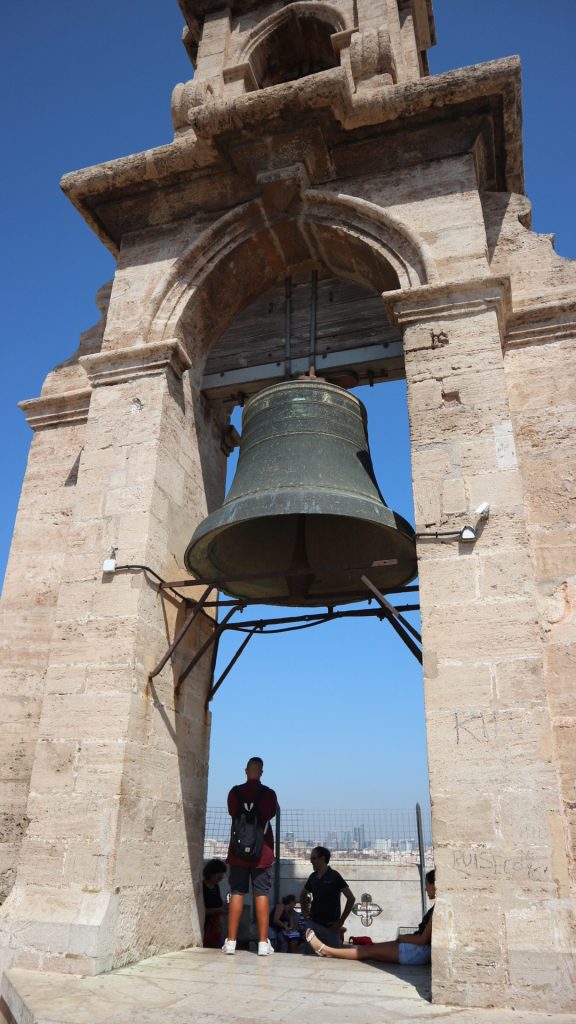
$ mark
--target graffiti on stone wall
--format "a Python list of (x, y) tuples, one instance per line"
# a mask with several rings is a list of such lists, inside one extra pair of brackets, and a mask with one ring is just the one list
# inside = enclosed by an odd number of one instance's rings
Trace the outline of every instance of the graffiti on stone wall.
[(446, 332), (442, 330), (438, 332), (430, 331), (431, 341), (431, 345), (432, 349), (442, 347), (448, 344), (449, 340), (448, 336)]
[(455, 871), (467, 878), (480, 877), (491, 879), (502, 877), (517, 881), (538, 882), (546, 882), (549, 878), (549, 864), (541, 857), (529, 851), (517, 851), (509, 855), (505, 855), (489, 850), (458, 849), (452, 852), (452, 866)]
[(500, 734), (505, 734), (519, 737), (523, 735), (525, 728), (525, 714), (514, 711), (503, 715), (495, 711), (485, 712), (468, 712), (464, 713), (455, 711), (453, 731), (455, 738), (456, 745), (495, 742)]

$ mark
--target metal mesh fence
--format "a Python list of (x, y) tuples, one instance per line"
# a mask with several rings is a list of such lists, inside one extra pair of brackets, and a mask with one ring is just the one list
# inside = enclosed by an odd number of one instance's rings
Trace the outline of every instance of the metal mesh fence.
[[(276, 834), (279, 829), (280, 857), (287, 860), (307, 859), (313, 846), (322, 845), (330, 849), (335, 860), (389, 861), (395, 863), (413, 863), (419, 861), (417, 822), (415, 809), (386, 810), (326, 810), (282, 809), (273, 825)], [(204, 851), (205, 858), (226, 857), (230, 828), (230, 820), (226, 807), (207, 808)], [(430, 812), (422, 811), (422, 823), (426, 865), (432, 864), (432, 846)]]

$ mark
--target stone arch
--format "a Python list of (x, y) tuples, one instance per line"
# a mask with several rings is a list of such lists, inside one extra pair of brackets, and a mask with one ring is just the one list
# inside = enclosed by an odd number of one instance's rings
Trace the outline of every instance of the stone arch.
[(306, 0), (298, 0), (263, 20), (248, 36), (242, 47), (239, 59), (250, 64), (260, 88), (300, 78), (339, 65), (339, 59), (331, 44), (331, 36), (350, 27), (342, 13), (331, 4)]
[(351, 197), (309, 190), (287, 211), (270, 212), (261, 200), (255, 200), (226, 214), (202, 234), (176, 262), (159, 287), (153, 302), (147, 339), (150, 343), (178, 337), (189, 351), (195, 371), (200, 375), (208, 351), (235, 316), (263, 291), (298, 268), (324, 266), (337, 276), (349, 279), (381, 293), (409, 288), (433, 281), (436, 277), (433, 261), (424, 244), (388, 213), (371, 203)]

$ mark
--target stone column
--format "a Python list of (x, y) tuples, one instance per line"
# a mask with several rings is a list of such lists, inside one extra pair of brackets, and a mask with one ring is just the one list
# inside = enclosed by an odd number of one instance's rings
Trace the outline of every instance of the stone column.
[(219, 428), (202, 406), (189, 374), (183, 375), (190, 362), (177, 341), (85, 356), (82, 360), (93, 389), (56, 612), (27, 811), (30, 822), (22, 848), (16, 882), (0, 913), (0, 967), (14, 964), (80, 973), (95, 973), (161, 951), (176, 949), (200, 940), (200, 918), (196, 901), (201, 873), (209, 730), (205, 704), (209, 658), (190, 675), (175, 702), (173, 678), (214, 627), (211, 618), (200, 614), (173, 663), (150, 684), (147, 675), (163, 653), (186, 612), (182, 602), (172, 594), (160, 594), (154, 581), (139, 571), (102, 576), (101, 566), (111, 543), (117, 546), (119, 562), (147, 564), (162, 575), (182, 577), (181, 557), (194, 526), (207, 512), (207, 493), (212, 504), (223, 497), (224, 458), (219, 451)]
[(35, 747), (61, 572), (65, 557), (78, 468), (90, 398), (90, 388), (79, 391), (67, 392), (20, 403), (35, 434), (32, 443), (18, 511), (3, 591), (1, 616), (0, 703), (0, 905), (12, 888), (22, 839), (28, 826), (26, 809)]
[(543, 670), (543, 653), (535, 595), (534, 570), (528, 546), (522, 483), (516, 456), (501, 345), (501, 324), (510, 297), (506, 279), (491, 279), (429, 287), (388, 296), (389, 313), (403, 329), (411, 432), (416, 531), (457, 530), (475, 518), (470, 513), (484, 501), (490, 502), (490, 517), (480, 526), (477, 543), (465, 544), (452, 538), (418, 540), (424, 655), (425, 694), (434, 844), (438, 887), (433, 946), (433, 1000), (475, 1006), (502, 1005), (554, 1011), (574, 1008), (574, 963), (570, 956), (571, 907), (559, 784)]

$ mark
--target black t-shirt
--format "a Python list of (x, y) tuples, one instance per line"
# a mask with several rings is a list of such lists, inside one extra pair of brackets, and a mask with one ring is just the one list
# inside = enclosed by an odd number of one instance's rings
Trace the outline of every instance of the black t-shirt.
[(210, 909), (219, 908), (223, 906), (223, 902), (221, 892), (218, 884), (212, 887), (207, 886), (206, 882), (203, 882), (203, 896), (205, 908)]
[(338, 872), (328, 866), (327, 871), (320, 879), (314, 871), (305, 882), (305, 890), (311, 893), (313, 899), (310, 917), (312, 921), (325, 925), (338, 920), (341, 915), (341, 902), (340, 895), (343, 889), (347, 887), (347, 882)]
[(434, 904), (425, 914), (417, 929), (418, 930), (412, 934), (417, 934), (421, 935), (424, 931), (429, 920), (432, 916), (434, 909)]

